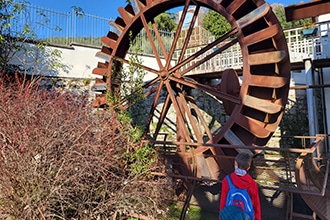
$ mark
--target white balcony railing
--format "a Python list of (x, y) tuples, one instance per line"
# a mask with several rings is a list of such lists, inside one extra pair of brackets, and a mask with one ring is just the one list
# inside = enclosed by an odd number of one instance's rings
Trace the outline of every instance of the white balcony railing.
[[(315, 25), (316, 30), (317, 30), (315, 34), (307, 36), (303, 36), (302, 33), (303, 27), (284, 30), (284, 32), (287, 41), (290, 58), (290, 63), (301, 62), (305, 59), (323, 59), (330, 58), (330, 21), (321, 23)], [(230, 68), (238, 69), (242, 67), (242, 57), (239, 45), (237, 44), (223, 52), (204, 63), (197, 68), (192, 71), (191, 74), (196, 74), (212, 72), (217, 71), (221, 71)], [(207, 52), (204, 56), (198, 57), (198, 60), (202, 59), (209, 54)], [(199, 50), (204, 46), (200, 46), (193, 51), (197, 51)], [(182, 68), (186, 68), (193, 64), (192, 62)], [(193, 54), (186, 53), (186, 57), (190, 56)], [(199, 62), (195, 60), (194, 62)]]

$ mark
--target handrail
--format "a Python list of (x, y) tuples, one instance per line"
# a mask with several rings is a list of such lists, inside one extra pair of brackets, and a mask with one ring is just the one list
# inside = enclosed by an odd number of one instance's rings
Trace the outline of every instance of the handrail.
[(197, 143), (182, 142), (174, 141), (164, 141), (146, 140), (141, 141), (144, 143), (149, 143), (167, 145), (184, 145), (196, 147), (211, 147), (230, 148), (248, 149), (253, 150), (266, 150), (283, 152), (300, 153), (314, 153), (316, 149), (316, 148), (315, 144), (313, 147), (309, 148), (281, 148), (262, 146), (245, 146), (235, 145), (217, 144)]

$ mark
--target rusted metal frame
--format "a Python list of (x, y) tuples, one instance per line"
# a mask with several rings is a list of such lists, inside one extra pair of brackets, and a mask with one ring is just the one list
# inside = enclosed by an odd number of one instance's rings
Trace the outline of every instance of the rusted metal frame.
[[(327, 185), (329, 170), (329, 159), (327, 159), (326, 171), (326, 175), (324, 175), (323, 183), (322, 185), (322, 189), (318, 189), (321, 190), (317, 193), (314, 194), (323, 197), (325, 194), (326, 187)], [(314, 152), (302, 152), (297, 160), (296, 165), (296, 176), (300, 169), (305, 166), (303, 166), (303, 162), (307, 155), (313, 155), (313, 153)], [(320, 138), (317, 143), (316, 142), (313, 147), (315, 150), (319, 150), (318, 149), (320, 145), (319, 145), (323, 140)], [(297, 176), (300, 180), (300, 175)], [(311, 157), (314, 158), (313, 156)]]
[[(184, 55), (189, 43), (190, 37), (193, 31), (195, 22), (196, 21), (200, 6), (198, 4), (195, 10), (194, 9), (194, 14), (188, 30), (187, 35), (184, 42), (183, 47), (181, 50), (181, 52), (178, 62), (181, 62), (184, 56)], [(197, 137), (198, 142), (202, 142), (202, 138), (200, 134), (199, 133), (197, 125), (196, 125), (192, 116), (189, 110), (187, 109), (188, 106), (184, 96), (181, 92), (179, 94), (181, 99), (185, 101), (185, 103), (183, 103), (183, 106), (187, 108), (186, 109), (185, 110), (188, 115), (189, 120), (191, 124), (195, 134), (195, 137)], [(181, 89), (182, 89), (182, 85), (178, 84), (176, 86)]]
[[(195, 187), (197, 182), (196, 180), (192, 180), (192, 184), (190, 185), (186, 196), (186, 201), (185, 199), (184, 205), (181, 211), (180, 218), (180, 220), (185, 220), (186, 218), (186, 214), (190, 204), (191, 199), (193, 195)], [(197, 166), (196, 167), (197, 169)]]
[[(172, 99), (176, 110), (180, 109), (180, 107), (178, 101), (175, 96), (177, 94), (172, 91), (173, 85), (169, 81), (172, 79), (166, 79), (165, 81), (167, 89), (168, 89), (168, 100), (169, 104)], [(163, 4), (163, 1), (156, 1), (148, 0), (145, 2), (147, 4), (145, 5), (143, 4), (138, 5), (141, 6), (143, 10), (145, 6), (145, 11), (146, 11), (150, 9), (155, 5), (159, 4)], [(232, 9), (236, 11), (244, 5), (243, 2), (245, 1), (234, 1), (232, 5), (231, 4)], [(186, 119), (183, 114), (182, 112), (178, 111), (177, 113), (179, 114), (181, 113), (182, 115), (177, 118), (177, 123), (181, 125), (182, 129), (185, 125), (184, 123)], [(175, 36), (177, 38), (173, 43), (171, 48), (175, 47), (176, 44), (178, 40), (179, 35), (178, 34), (181, 30), (183, 23), (182, 23), (185, 17), (186, 19), (186, 16), (187, 10), (183, 16), (182, 15), (181, 27)], [(256, 18), (252, 18), (254, 19), (249, 19), (250, 22), (244, 23), (243, 20), (245, 19), (241, 19), (237, 22), (241, 25), (240, 28), (241, 28), (245, 25), (252, 23)], [(183, 1), (180, 3), (185, 3), (185, 9), (188, 10), (188, 5), (195, 4), (197, 5), (193, 0), (191, 1)], [(175, 77), (175, 73), (184, 66), (180, 66), (182, 67), (173, 67), (177, 69), (176, 70), (171, 72), (170, 70), (169, 73), (171, 75), (173, 74)], [(149, 94), (151, 94), (157, 91), (157, 89), (154, 89), (152, 87)], [(163, 77), (163, 72), (159, 72), (157, 73), (156, 73), (159, 77)], [(214, 148), (220, 150), (217, 150), (216, 155), (223, 155), (219, 153), (221, 148)], [(263, 10), (268, 7), (260, 7), (259, 11), (266, 11), (267, 10)], [(209, 92), (213, 89), (209, 89), (211, 90), (209, 91), (205, 90), (204, 92), (208, 92), (211, 96), (215, 93)], [(205, 88), (203, 84), (198, 84), (199, 88), (199, 89), (204, 90), (200, 88), (202, 87)], [(260, 12), (257, 15), (258, 18), (264, 15)], [(211, 3), (208, 1), (200, 1), (206, 4), (207, 4)], [(206, 53), (208, 52), (206, 49), (205, 51), (201, 53), (201, 55), (205, 55), (202, 53)], [(171, 60), (171, 56), (168, 56), (166, 59)], [(167, 62), (166, 65), (171, 66), (170, 62)], [(173, 80), (175, 83), (176, 81), (177, 85), (181, 85), (177, 81)], [(184, 136), (184, 134), (187, 138), (188, 136), (182, 132), (182, 136)], [(228, 12), (229, 14), (233, 14), (234, 12), (233, 10), (232, 12)], [(244, 39), (240, 44), (244, 45)], [(182, 75), (178, 75), (178, 78), (180, 78), (184, 73)], [(192, 146), (189, 142), (187, 146)], [(172, 2), (168, 4), (170, 6), (173, 2), (172, 0)], [(249, 56), (248, 54), (243, 54), (246, 55), (249, 59), (248, 55)], [(193, 68), (198, 66), (199, 65), (195, 65)], [(243, 104), (239, 101), (238, 99), (239, 104)], [(180, 155), (185, 156), (185, 153)], [(166, 113), (162, 115), (165, 117)], [(263, 1), (258, 1), (258, 3), (262, 2)], [(135, 15), (137, 16), (135, 18), (139, 16), (141, 16), (139, 15)], [(127, 17), (126, 20), (130, 20)], [(171, 54), (173, 55), (173, 49)], [(185, 84), (181, 84), (182, 87)], [(166, 105), (170, 107), (170, 104)], [(228, 126), (224, 128), (228, 128), (230, 126)], [(188, 142), (191, 140), (185, 140)], [(253, 147), (254, 150), (257, 147)], [(134, 28), (134, 22), (133, 24), (132, 28), (133, 26)], [(214, 91), (216, 89), (214, 88), (213, 88)], [(184, 141), (184, 138), (181, 139)], [(255, 10), (255, 11), (259, 12), (257, 10)], [(142, 13), (144, 12), (140, 12), (140, 14)], [(187, 131), (183, 129), (186, 132), (188, 132)], [(151, 39), (150, 36), (149, 39)], [(164, 69), (167, 70), (167, 68)], [(158, 124), (161, 125), (161, 124), (162, 123)], [(177, 135), (179, 135), (178, 132)], [(251, 14), (253, 13), (248, 13)], [(188, 30), (191, 31), (193, 30)], [(211, 49), (213, 48), (208, 48)], [(182, 79), (185, 80), (187, 79)], [(179, 142), (182, 143), (184, 142)], [(198, 149), (197, 147), (196, 150)]]
[(290, 163), (291, 163), (290, 157), (289, 153), (291, 152), (285, 152), (285, 153), (287, 160), (285, 160), (285, 165), (286, 179), (286, 183), (288, 184), (290, 183), (289, 180), (292, 180), (292, 175)]
[(160, 114), (158, 122), (155, 130), (155, 134), (154, 137), (158, 136), (159, 134), (159, 133), (161, 126), (164, 122), (166, 116), (170, 108), (171, 102), (171, 100), (169, 94), (167, 94), (165, 100), (162, 110)]
[(247, 80), (249, 81), (249, 85), (252, 86), (264, 87), (271, 88), (280, 88), (284, 86), (288, 83), (288, 78), (284, 77), (274, 76), (256, 75), (250, 75)]
[[(191, 139), (189, 125), (185, 117), (185, 111), (182, 105), (183, 105), (180, 101), (178, 94), (175, 98), (177, 102), (178, 106), (182, 112), (181, 112), (183, 116), (186, 123), (187, 124), (182, 124), (182, 121), (179, 120), (177, 114), (176, 117), (176, 125), (175, 123), (176, 131), (176, 140), (180, 142), (186, 142), (184, 141), (188, 138), (184, 137), (186, 136), (185, 132), (187, 131), (188, 134), (190, 139)], [(186, 146), (183, 144), (179, 144), (181, 145), (177, 145), (177, 152), (186, 152)], [(190, 173), (191, 168), (190, 167), (187, 163), (186, 161), (183, 161), (189, 171), (188, 172)], [(173, 84), (171, 84), (172, 86), (173, 89)], [(185, 174), (187, 171), (184, 171)], [(175, 86), (177, 86), (176, 84)]]
[[(322, 185), (322, 189), (320, 191), (321, 195), (324, 196), (327, 185), (329, 170), (329, 162), (330, 162), (328, 158), (327, 159), (326, 170), (324, 176), (323, 182)], [(319, 153), (320, 155), (320, 149), (318, 148), (322, 147), (320, 145), (323, 141), (324, 143), (324, 136), (317, 136), (317, 140), (315, 141), (315, 145), (318, 156), (317, 154), (317, 160), (319, 160), (321, 159)], [(313, 166), (318, 168), (319, 171), (319, 167), (316, 163), (315, 165), (314, 159), (315, 161), (313, 154), (309, 154), (312, 155), (312, 160), (314, 165)], [(304, 158), (307, 155), (303, 155)]]
[(157, 106), (161, 92), (163, 85), (164, 84), (162, 80), (161, 80), (156, 90), (157, 90), (155, 96), (150, 110), (149, 115), (146, 121), (146, 127), (145, 134), (150, 131), (149, 130), (150, 124), (152, 120), (153, 115), (154, 117), (154, 112)]
[(329, 159), (327, 159), (326, 170), (324, 175), (325, 177), (323, 181), (322, 189), (321, 191), (321, 195), (324, 196), (325, 194), (325, 193), (327, 186), (328, 179), (329, 169), (330, 162)]
[(192, 106), (196, 113), (198, 117), (201, 121), (202, 124), (206, 131), (207, 135), (210, 140), (212, 139), (212, 134), (205, 120), (204, 119), (204, 118), (201, 113), (199, 108), (198, 107), (194, 102), (194, 100), (189, 101), (192, 103)]
[[(200, 65), (206, 62), (215, 56), (219, 54), (225, 50), (232, 46), (238, 42), (238, 39), (236, 38), (233, 40), (228, 42), (224, 45), (218, 48), (217, 50), (206, 56), (202, 59), (199, 60), (192, 65), (187, 68), (179, 73), (180, 75), (181, 76), (182, 76), (192, 70), (196, 68)], [(198, 57), (191, 56), (191, 57), (187, 59), (183, 62), (181, 64), (185, 63), (187, 60), (192, 59), (192, 60)], [(201, 51), (197, 52), (198, 53)]]
[[(183, 126), (187, 123), (184, 116), (182, 111), (179, 107), (179, 104), (178, 104), (174, 94), (173, 93), (172, 88), (169, 81), (166, 81), (165, 84), (169, 95), (171, 99), (173, 105), (177, 113), (177, 119), (179, 120), (179, 124)], [(188, 133), (187, 129), (183, 128), (182, 130), (184, 133), (185, 139), (188, 143), (192, 142), (192, 141)]]
[(163, 69), (163, 65), (162, 63), (158, 52), (154, 41), (151, 34), (145, 17), (143, 13), (141, 13), (140, 17), (141, 19), (145, 30), (148, 38), (150, 42), (154, 55), (156, 58), (158, 65), (160, 69)]
[(294, 193), (298, 194), (313, 195), (317, 196), (321, 196), (320, 193), (312, 191), (298, 190), (300, 189), (291, 188), (277, 187), (271, 186), (259, 185), (261, 188), (266, 189), (279, 190), (281, 191)]
[(239, 28), (242, 29), (247, 26), (253, 23), (259, 19), (263, 17), (265, 17), (266, 13), (267, 15), (271, 9), (271, 8), (268, 3), (262, 3), (264, 4), (260, 5), (255, 9), (251, 11), (247, 14), (239, 19), (237, 22)]
[[(192, 176), (188, 176), (170, 173), (171, 174), (166, 174), (162, 173), (152, 172), (151, 174), (158, 176), (168, 176), (174, 178), (182, 179), (187, 181), (190, 180), (195, 180), (199, 182), (211, 182), (222, 183), (222, 180), (218, 179), (204, 178), (200, 178)], [(278, 190), (290, 193), (302, 194), (309, 195), (321, 196), (320, 193), (309, 191), (300, 190), (293, 188), (286, 188), (279, 186), (271, 186), (259, 185), (260, 188), (265, 189), (274, 190)]]
[(248, 58), (248, 61), (249, 65), (269, 64), (274, 63), (279, 63), (284, 59), (285, 59), (287, 55), (286, 51), (282, 50), (277, 50), (279, 51), (263, 52), (262, 52), (254, 54), (250, 54)]
[[(196, 21), (200, 6), (198, 4), (196, 8), (194, 11), (194, 15), (189, 27), (186, 38), (185, 39), (183, 47), (181, 50), (181, 52), (178, 62), (181, 62), (184, 56), (186, 48), (187, 48), (189, 43), (190, 37), (193, 31), (195, 21)], [(196, 136), (198, 140), (198, 142), (202, 142), (197, 126), (194, 121), (193, 117), (191, 115), (189, 110), (188, 109), (184, 109), (187, 113), (195, 134), (195, 138)], [(178, 88), (182, 89), (182, 85), (181, 85), (177, 83), (176, 85)], [(182, 95), (181, 94), (181, 99), (185, 100), (184, 96)], [(172, 44), (172, 49), (173, 45), (176, 45), (177, 41), (174, 41), (176, 42)], [(187, 104), (184, 104), (182, 105), (187, 107)], [(180, 36), (180, 32), (175, 34), (179, 34)], [(182, 29), (182, 26), (179, 28)], [(168, 67), (170, 66), (168, 65), (167, 65)], [(177, 124), (180, 125), (180, 124), (181, 123)]]
[[(188, 30), (187, 35), (185, 39), (183, 47), (181, 50), (181, 52), (178, 62), (181, 62), (184, 56), (186, 48), (187, 48), (189, 43), (190, 37), (193, 31), (195, 21), (196, 21), (200, 6), (198, 4), (195, 10), (193, 18), (191, 22)], [(188, 109), (185, 109), (185, 110), (188, 115), (189, 121), (190, 121), (195, 134), (195, 137), (197, 137), (198, 142), (202, 142), (202, 138), (200, 134), (199, 133), (198, 129), (190, 112)], [(183, 94), (179, 93), (182, 99), (186, 101)], [(182, 85), (181, 85), (177, 83), (176, 86), (181, 89), (182, 89)], [(188, 107), (186, 102), (182, 105), (187, 108)], [(174, 42), (176, 43), (173, 43), (171, 49), (173, 48), (173, 45), (176, 45), (177, 41)], [(182, 25), (181, 24), (180, 29), (182, 29)], [(181, 34), (177, 32), (176, 34), (180, 34), (179, 35)], [(186, 15), (185, 13), (184, 17)], [(169, 67), (169, 65), (166, 66)], [(177, 124), (180, 125), (180, 123)], [(173, 54), (174, 50), (172, 53)]]
[(330, 84), (325, 84), (323, 85), (309, 85), (295, 86), (291, 86), (290, 89), (297, 90), (307, 89), (314, 88), (326, 88), (330, 87)]
[(318, 146), (314, 146), (310, 148), (281, 148), (262, 146), (250, 146), (246, 145), (242, 146), (238, 145), (215, 144), (207, 143), (182, 142), (172, 141), (159, 141), (147, 140), (143, 140), (143, 142), (147, 142), (155, 144), (160, 144), (164, 145), (164, 144), (168, 145), (172, 145), (185, 144), (183, 145), (198, 147), (196, 146), (207, 147), (211, 147), (230, 148), (234, 148), (249, 149), (253, 150), (255, 149), (269, 151), (289, 152), (292, 153), (314, 153), (317, 147)]
[[(188, 104), (186, 99), (185, 98), (183, 93), (181, 92), (183, 91), (178, 91), (179, 96), (182, 107), (183, 105), (184, 110), (188, 117), (189, 121), (187, 125), (189, 128), (189, 124), (191, 125), (194, 133), (195, 138), (197, 138), (197, 141), (200, 143), (202, 143), (202, 138), (198, 128), (197, 124), (196, 124), (194, 119), (189, 108), (188, 107), (189, 104)], [(179, 86), (180, 88), (180, 85), (176, 85)]]
[(180, 32), (181, 32), (184, 21), (189, 8), (190, 2), (190, 0), (186, 0), (185, 3), (184, 8), (182, 12), (181, 17), (178, 23), (177, 29), (175, 33), (173, 41), (169, 52), (168, 57), (166, 61), (165, 69), (169, 69), (170, 63), (171, 60), (175, 50), (176, 46), (177, 43), (180, 36)]
[[(179, 63), (177, 63), (177, 65), (169, 69), (169, 72), (175, 72), (185, 65), (189, 63), (191, 61), (195, 59), (199, 56), (205, 53), (209, 50), (213, 48), (217, 45), (225, 40), (231, 36), (237, 33), (237, 29), (233, 29), (227, 33), (223, 36), (214, 41), (198, 51), (197, 52), (186, 59)], [(226, 43), (226, 44), (219, 48), (215, 51), (206, 57), (209, 59), (204, 58), (198, 62), (198, 65), (193, 65), (193, 68), (189, 68), (189, 70), (184, 72), (180, 73), (180, 77), (181, 76), (192, 69), (195, 68), (203, 62), (205, 62), (218, 54), (222, 52), (226, 49), (238, 42), (238, 39), (236, 38), (232, 40), (227, 42)]]
[[(274, 135), (271, 137), (284, 138), (288, 138), (303, 139), (315, 139), (320, 135), (312, 136), (302, 136), (298, 135), (290, 136), (282, 135), (284, 136), (278, 135)], [(323, 136), (322, 134), (322, 137), (329, 136), (330, 136), (330, 135), (325, 135)]]
[(181, 50), (181, 53), (179, 57), (178, 62), (181, 62), (183, 60), (186, 50), (188, 46), (191, 35), (194, 29), (194, 27), (197, 17), (200, 7), (201, 6), (197, 5), (195, 10), (194, 13), (192, 20), (189, 26), (188, 32), (187, 33), (187, 37), (186, 35), (185, 40), (183, 46)]
[[(140, 1), (142, 0), (133, 0), (135, 4), (138, 8), (139, 11), (142, 11), (143, 8), (147, 6), (145, 4)], [(148, 0), (146, 2), (146, 4), (148, 4)]]
[[(205, 178), (201, 178), (190, 176), (181, 175), (177, 174), (169, 173), (171, 174), (166, 174), (154, 172), (150, 173), (157, 176), (168, 176), (174, 178), (182, 179), (187, 181), (188, 180), (195, 180), (199, 182), (211, 182), (222, 183), (222, 180), (218, 179)], [(259, 185), (260, 188), (265, 189), (273, 190), (277, 190), (299, 194), (314, 195), (319, 196), (320, 194), (315, 192), (309, 191), (299, 190), (292, 188), (286, 188), (278, 186), (271, 186)]]
[[(305, 158), (308, 154), (306, 153), (302, 153), (298, 158), (296, 164), (296, 179), (300, 181), (298, 181), (297, 182), (297, 186), (303, 190), (305, 188), (301, 185), (306, 185), (304, 184), (298, 184), (300, 183), (302, 178), (300, 175), (300, 171), (305, 171), (303, 163)], [(314, 205), (312, 196), (311, 199), (310, 199), (306, 197), (305, 199), (304, 195), (307, 193), (304, 191), (302, 192), (296, 192), (303, 195), (303, 198), (307, 204), (307, 205), (313, 209), (315, 208)], [(323, 195), (321, 195), (321, 191), (317, 192), (313, 191), (312, 193), (313, 193), (312, 195), (320, 197), (318, 199), (318, 200), (323, 198)], [(303, 179), (303, 181), (306, 181), (306, 179)], [(324, 215), (323, 214), (322, 211), (320, 214)], [(327, 218), (322, 218), (322, 217), (320, 218), (325, 219)], [(310, 192), (311, 191), (307, 191), (309, 192), (310, 195)], [(293, 212), (293, 214), (297, 214), (295, 213)], [(314, 211), (313, 216), (315, 213)], [(327, 178), (326, 176), (325, 178)]]
[(132, 20), (133, 16), (134, 18), (135, 13), (133, 8), (131, 4), (127, 4), (125, 8), (123, 7), (119, 7), (118, 10), (119, 13), (123, 19), (125, 23), (125, 24), (129, 24)]
[[(184, 205), (184, 206), (181, 212), (180, 216), (180, 220), (184, 220), (186, 215), (187, 210), (189, 206), (190, 202), (192, 196), (197, 182), (196, 180), (192, 180), (192, 183), (189, 187), (188, 191)], [(195, 150), (196, 149), (192, 148), (190, 149), (192, 156), (192, 176), (195, 177), (197, 176), (197, 164)], [(182, 96), (181, 92), (180, 93)]]
[[(276, 190), (277, 190), (289, 193), (302, 194), (306, 195), (323, 196), (318, 192), (312, 191), (298, 190), (300, 189), (286, 187), (280, 186), (268, 186), (260, 184), (259, 183), (259, 187), (263, 189)], [(151, 174), (158, 176), (168, 176), (174, 178), (182, 179), (187, 181), (188, 180), (194, 180), (200, 182), (206, 182), (204, 183), (211, 182), (222, 183), (222, 180), (218, 179), (206, 178), (201, 178), (192, 176), (188, 176), (170, 173), (171, 174), (166, 174), (154, 172)]]
[(324, 14), (330, 13), (330, 3), (329, 1), (321, 0), (312, 0), (314, 1), (298, 4), (292, 5), (285, 7), (285, 10), (286, 20), (289, 21), (297, 20), (306, 18), (315, 17)]
[(237, 117), (235, 117), (235, 121), (238, 125), (247, 130), (251, 132), (258, 138), (267, 138), (270, 134), (271, 136), (271, 131), (264, 127), (264, 123), (260, 121), (249, 117), (242, 114), (237, 114)]
[(219, 98), (225, 99), (232, 102), (237, 104), (241, 104), (241, 100), (235, 96), (230, 95), (228, 94), (214, 89), (214, 87), (213, 87), (199, 83), (195, 81), (188, 80), (188, 78), (178, 78), (171, 76), (170, 75), (169, 79), (176, 82), (181, 84), (195, 89), (199, 89), (203, 91), (207, 92)]
[(246, 46), (249, 46), (274, 37), (281, 31), (281, 26), (278, 24), (274, 24), (264, 29), (260, 30), (259, 31), (244, 37), (243, 39)]
[(271, 100), (265, 100), (257, 98), (253, 96), (247, 95), (246, 94), (244, 98), (242, 101), (243, 105), (247, 106), (251, 108), (256, 109), (263, 112), (270, 114), (274, 114), (278, 113), (283, 110), (283, 106), (270, 101)]
[(165, 59), (166, 61), (168, 56), (165, 48), (165, 47), (160, 35), (159, 31), (155, 22), (153, 22), (152, 25), (154, 31), (158, 42), (162, 52)]

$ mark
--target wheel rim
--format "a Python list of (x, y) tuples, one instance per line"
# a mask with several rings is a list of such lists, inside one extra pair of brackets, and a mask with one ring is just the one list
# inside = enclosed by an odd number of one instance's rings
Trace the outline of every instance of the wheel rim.
[[(253, 0), (219, 1), (198, 0), (190, 1), (136, 0), (134, 6), (129, 5), (124, 8), (119, 8), (120, 16), (112, 24), (116, 27), (116, 31), (111, 31), (101, 40), (105, 45), (98, 54), (108, 57), (104, 63), (100, 62), (92, 72), (103, 77), (96, 81), (96, 85), (106, 85), (107, 89), (113, 91), (117, 88), (114, 73), (122, 70), (119, 62), (128, 63), (126, 56), (131, 38), (136, 36), (141, 30), (145, 30), (151, 47), (155, 56), (154, 61), (157, 65), (157, 69), (144, 64), (139, 66), (155, 76), (143, 87), (152, 100), (149, 111), (149, 116), (146, 120), (146, 126), (149, 130), (154, 117), (158, 118), (153, 130), (156, 139), (165, 123), (172, 108), (176, 114), (175, 121), (175, 139), (183, 144), (177, 144), (177, 152), (184, 166), (180, 169), (182, 174), (200, 177), (218, 178), (221, 173), (225, 174), (231, 172), (232, 164), (226, 159), (220, 159), (220, 155), (234, 156), (240, 151), (246, 151), (239, 148), (222, 148), (211, 144), (262, 146), (266, 144), (278, 126), (281, 119), (288, 95), (290, 76), (290, 64), (286, 41), (280, 26), (269, 5), (262, 0), (258, 1)], [(208, 8), (216, 11), (226, 18), (232, 26), (232, 30), (222, 37), (215, 40), (190, 56), (185, 55), (194, 25), (189, 26), (181, 51), (178, 55), (175, 64), (172, 60), (178, 43), (184, 20), (191, 6), (195, 7), (192, 21), (197, 20), (198, 12), (203, 8)], [(196, 80), (189, 72), (202, 65), (237, 42), (239, 43), (242, 55), (243, 67), (240, 86), (236, 71), (228, 69), (221, 74), (215, 71), (210, 73), (218, 78), (222, 75), (221, 84), (215, 85), (204, 84), (200, 79)], [(162, 12), (181, 6), (182, 12), (170, 49), (166, 50), (163, 41), (153, 19)], [(196, 90), (210, 97), (217, 102), (223, 102), (224, 110), (228, 115), (225, 122), (211, 127), (209, 119), (205, 119), (205, 112), (208, 107), (198, 105), (196, 96), (191, 93)], [(98, 106), (106, 103), (105, 96), (100, 94), (93, 103)], [(150, 34), (148, 23), (153, 23), (152, 28), (156, 34), (154, 38)], [(155, 41), (159, 46), (160, 50), (156, 49)], [(215, 121), (221, 120), (213, 116)], [(158, 108), (161, 102), (163, 107)], [(214, 47), (218, 49), (212, 51)]]

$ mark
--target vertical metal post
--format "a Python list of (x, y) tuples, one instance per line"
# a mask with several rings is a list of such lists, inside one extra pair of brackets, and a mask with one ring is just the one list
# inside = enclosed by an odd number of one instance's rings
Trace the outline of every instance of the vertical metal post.
[[(307, 105), (308, 112), (309, 126), (309, 134), (310, 136), (314, 136), (317, 134), (317, 130), (318, 126), (317, 119), (315, 112), (315, 102), (313, 90), (312, 88), (308, 88), (306, 89)], [(309, 85), (313, 85), (314, 83), (313, 77), (312, 60), (310, 59), (305, 59), (304, 62), (305, 66), (306, 84)], [(313, 140), (315, 139), (311, 139), (311, 142), (315, 141)]]
[(71, 22), (72, 20), (71, 25), (72, 25), (71, 29), (72, 31), (71, 38), (72, 38), (71, 41), (75, 41), (73, 40), (76, 39), (77, 35), (76, 37), (76, 27), (77, 29), (76, 24), (76, 15), (74, 11), (74, 9), (72, 9), (71, 14)]

